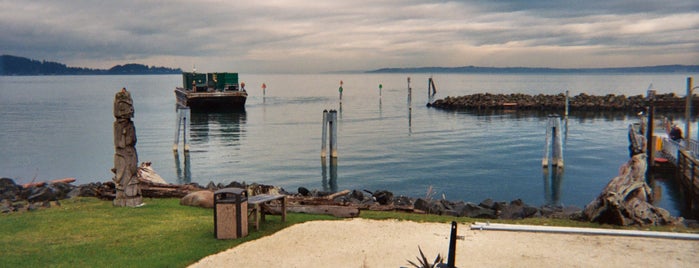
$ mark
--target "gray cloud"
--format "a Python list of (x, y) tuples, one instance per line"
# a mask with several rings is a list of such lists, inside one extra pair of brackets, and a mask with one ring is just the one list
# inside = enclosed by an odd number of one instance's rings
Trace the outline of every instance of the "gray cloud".
[(0, 53), (64, 62), (70, 65), (103, 68), (128, 62), (135, 62), (189, 69), (193, 65), (204, 71), (222, 70), (246, 72), (317, 72), (341, 70), (362, 70), (386, 67), (445, 66), (480, 65), (493, 66), (603, 67), (672, 64), (699, 64), (699, 4), (692, 0), (662, 1), (344, 1), (65, 1), (0, 1)]

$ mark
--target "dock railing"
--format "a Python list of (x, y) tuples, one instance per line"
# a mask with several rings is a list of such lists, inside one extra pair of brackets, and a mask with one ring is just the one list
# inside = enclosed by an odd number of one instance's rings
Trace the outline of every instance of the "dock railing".
[(695, 140), (689, 140), (688, 145), (686, 140), (682, 140), (681, 142), (675, 141), (667, 137), (662, 137), (662, 148), (661, 152), (673, 162), (678, 163), (680, 151), (685, 150), (688, 156), (690, 156), (693, 158), (699, 158), (699, 142)]
[(678, 168), (677, 172), (680, 179), (682, 185), (688, 189), (687, 203), (690, 209), (693, 209), (697, 195), (699, 195), (699, 161), (693, 156), (689, 154), (693, 153), (685, 150), (680, 150), (678, 156), (677, 164)]

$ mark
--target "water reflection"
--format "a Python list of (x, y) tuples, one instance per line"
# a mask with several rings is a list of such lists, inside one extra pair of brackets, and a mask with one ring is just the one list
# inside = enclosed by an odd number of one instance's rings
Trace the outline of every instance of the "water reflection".
[(239, 144), (240, 139), (245, 135), (245, 130), (244, 126), (246, 122), (246, 115), (245, 111), (233, 112), (211, 112), (191, 111), (190, 121), (191, 123), (190, 135), (192, 144), (199, 144), (211, 142), (221, 142), (226, 145)]
[(184, 172), (180, 160), (179, 152), (175, 151), (174, 150), (175, 168), (176, 166), (177, 182), (179, 184), (186, 184), (191, 183), (191, 168), (190, 156), (189, 152), (184, 151), (184, 160), (183, 164), (184, 168)]
[[(338, 192), (337, 177), (337, 158), (329, 157), (329, 161), (324, 158), (321, 158), (322, 176), (322, 183), (323, 191)], [(328, 171), (327, 162), (330, 162), (330, 168), (329, 181), (328, 178)]]
[(553, 172), (549, 172), (549, 167), (544, 167), (543, 170), (544, 187), (545, 199), (547, 205), (557, 206), (561, 206), (561, 187), (563, 179), (564, 170), (563, 168), (553, 167), (551, 168)]
[(646, 181), (653, 190), (653, 205), (661, 207), (667, 207), (674, 206), (678, 211), (680, 216), (689, 219), (699, 219), (699, 205), (696, 201), (692, 202), (692, 197), (690, 192), (684, 189), (679, 181), (680, 179), (674, 172), (656, 171), (649, 174)]

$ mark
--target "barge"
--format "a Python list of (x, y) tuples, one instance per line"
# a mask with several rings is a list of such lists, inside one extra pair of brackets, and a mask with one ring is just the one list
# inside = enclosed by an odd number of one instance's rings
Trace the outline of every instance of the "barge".
[(193, 110), (204, 111), (237, 110), (244, 110), (246, 100), (248, 95), (244, 87), (244, 83), (238, 84), (238, 73), (201, 73), (187, 72), (182, 74), (183, 83), (183, 87), (178, 87), (174, 90), (178, 107), (188, 107)]

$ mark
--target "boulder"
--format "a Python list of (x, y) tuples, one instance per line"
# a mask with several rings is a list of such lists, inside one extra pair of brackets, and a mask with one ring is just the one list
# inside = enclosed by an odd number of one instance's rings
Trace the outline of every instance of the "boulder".
[(403, 196), (399, 196), (394, 199), (394, 203), (396, 206), (403, 207), (408, 207), (412, 206), (412, 201), (409, 197)]
[(386, 205), (391, 203), (393, 200), (393, 193), (389, 191), (383, 190), (378, 190), (380, 191), (375, 191), (372, 195), (372, 196), (376, 201), (378, 203), (382, 205)]
[(489, 198), (484, 200), (478, 205), (484, 208), (493, 209), (495, 204), (495, 202), (491, 199)]
[(7, 178), (0, 178), (0, 200), (7, 200), (12, 201), (16, 200), (18, 195), (21, 193), (22, 187), (18, 185), (14, 182), (14, 180)]
[(461, 217), (462, 216), (474, 218), (483, 218), (494, 219), (498, 218), (498, 217), (495, 210), (478, 205), (469, 202), (465, 204), (460, 213)]
[(214, 208), (214, 192), (207, 190), (201, 190), (203, 191), (198, 191), (190, 193), (183, 197), (180, 201), (180, 205), (200, 207), (207, 208)]
[(304, 187), (299, 187), (298, 189), (298, 193), (303, 196), (309, 196), (310, 194), (310, 193), (309, 189), (308, 189)]

